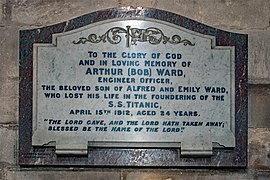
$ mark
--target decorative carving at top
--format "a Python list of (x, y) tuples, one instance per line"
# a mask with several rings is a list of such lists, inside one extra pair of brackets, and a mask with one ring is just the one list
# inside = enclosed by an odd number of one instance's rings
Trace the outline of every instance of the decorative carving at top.
[(126, 26), (126, 29), (121, 27), (114, 27), (108, 30), (104, 34), (99, 36), (96, 34), (90, 34), (87, 38), (85, 37), (80, 37), (78, 41), (73, 41), (73, 44), (86, 44), (87, 42), (94, 43), (98, 43), (102, 42), (104, 43), (108, 42), (112, 44), (117, 44), (121, 42), (123, 37), (119, 34), (125, 34), (124, 36), (126, 39), (126, 47), (130, 47), (132, 45), (137, 45), (137, 42), (148, 42), (153, 45), (156, 45), (161, 43), (166, 44), (166, 43), (175, 44), (182, 44), (185, 46), (190, 45), (188, 46), (193, 46), (196, 44), (186, 39), (182, 39), (179, 35), (174, 35), (171, 37), (166, 36), (160, 29), (154, 27), (150, 27), (145, 29), (133, 28), (130, 27), (132, 26)]

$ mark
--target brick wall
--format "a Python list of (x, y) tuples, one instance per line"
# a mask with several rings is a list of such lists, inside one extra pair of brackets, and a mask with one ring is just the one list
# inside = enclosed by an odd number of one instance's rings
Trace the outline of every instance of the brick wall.
[[(270, 44), (270, 0), (90, 0), (0, 0), (0, 106), (0, 179), (6, 179), (10, 180), (15, 179), (25, 180), (40, 179), (73, 179), (138, 180), (157, 180), (198, 179), (270, 179)], [(116, 169), (106, 168), (102, 169), (60, 168), (33, 168), (21, 169), (18, 165), (18, 97), (19, 74), (18, 51), (18, 30), (23, 29), (36, 28), (47, 25), (58, 23), (84, 14), (102, 9), (123, 6), (134, 6), (151, 7), (173, 12), (187, 17), (211, 26), (226, 30), (249, 34), (249, 144), (248, 148), (249, 158), (248, 170), (214, 170), (198, 169), (194, 170), (190, 169), (181, 170), (177, 169)]]

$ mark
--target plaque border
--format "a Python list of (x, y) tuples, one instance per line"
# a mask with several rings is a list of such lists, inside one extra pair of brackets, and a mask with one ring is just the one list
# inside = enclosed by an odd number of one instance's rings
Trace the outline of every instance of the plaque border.
[[(150, 8), (142, 8), (122, 7), (120, 8), (112, 8), (86, 14), (68, 21), (53, 25), (29, 30), (21, 30), (19, 34), (19, 76), (20, 80), (19, 89), (19, 164), (22, 166), (80, 166), (103, 167), (111, 166), (118, 167), (174, 167), (185, 168), (189, 167), (212, 168), (224, 167), (237, 168), (245, 168), (247, 165), (247, 135), (248, 113), (248, 89), (247, 85), (248, 75), (248, 68), (247, 64), (248, 56), (248, 36), (245, 34), (232, 33), (208, 26), (198, 22), (171, 12)], [(166, 22), (205, 35), (214, 36), (216, 39), (216, 46), (234, 46), (235, 50), (235, 131), (236, 147), (232, 149), (213, 149), (213, 155), (210, 157), (180, 157), (179, 149), (173, 148), (125, 148), (88, 148), (88, 156), (56, 156), (54, 147), (32, 147), (32, 129), (33, 85), (33, 43), (52, 43), (52, 34), (61, 33), (77, 29), (94, 23), (112, 19), (116, 19), (123, 20), (132, 18), (136, 20), (148, 18)]]

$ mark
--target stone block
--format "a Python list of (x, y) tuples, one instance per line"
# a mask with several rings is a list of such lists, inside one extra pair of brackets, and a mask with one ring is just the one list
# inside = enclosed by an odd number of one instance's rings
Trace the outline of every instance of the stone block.
[(238, 172), (230, 172), (210, 171), (193, 171), (195, 172), (187, 171), (173, 171), (175, 172), (169, 171), (160, 171), (154, 170), (156, 171), (148, 172), (133, 172), (127, 173), (126, 178), (126, 180), (183, 180), (181, 179), (190, 180), (213, 180), (220, 179), (218, 180), (233, 179), (244, 180), (248, 179), (248, 175), (246, 173)]
[(198, 21), (214, 26), (221, 26), (239, 28), (266, 28), (269, 24), (270, 10), (269, 1), (261, 0), (240, 0), (236, 1), (230, 0), (206, 0), (202, 1), (188, 0), (179, 0), (163, 1), (151, 0), (147, 1), (143, 0), (94, 0), (90, 1), (86, 0), (79, 1), (67, 0), (63, 1), (41, 0), (18, 0), (13, 2), (12, 7), (12, 21), (26, 24), (37, 25), (46, 25), (64, 21), (80, 15), (95, 11), (112, 7), (125, 7), (129, 6), (136, 7), (148, 7), (161, 9), (174, 12), (178, 14), (186, 16)]
[(6, 176), (6, 180), (50, 180), (54, 179), (61, 180), (71, 179), (90, 180), (120, 180), (120, 172), (115, 171), (113, 172), (107, 172), (101, 171), (97, 172), (85, 171), (76, 172), (70, 171), (56, 171), (52, 172), (48, 171), (8, 171)]
[(16, 162), (16, 156), (17, 156), (15, 152), (17, 152), (16, 148), (17, 148), (16, 142), (17, 130), (12, 127), (8, 127), (8, 125), (5, 126), (1, 125), (0, 126), (0, 135), (1, 139), (0, 144), (0, 168), (1, 166), (5, 166), (14, 165)]
[(249, 82), (253, 84), (269, 84), (270, 82), (270, 63), (269, 59), (270, 55), (270, 48), (269, 44), (270, 40), (270, 32), (269, 30), (267, 31), (250, 31), (249, 34), (249, 52), (248, 56), (249, 62), (248, 66), (249, 76)]
[(260, 0), (236, 0), (238, 1), (230, 0), (176, 0), (172, 1), (158, 1), (157, 8), (166, 9), (174, 12), (181, 15), (186, 16), (197, 21), (213, 26), (220, 27), (224, 27), (227, 29), (246, 29), (261, 28), (265, 28), (269, 26), (270, 8), (270, 1)]
[(249, 85), (249, 100), (248, 104), (249, 114), (248, 121), (249, 119), (249, 127), (259, 127), (270, 128), (270, 110), (269, 112), (270, 106), (270, 85), (263, 85), (259, 84), (261, 85)]
[(117, 6), (117, 0), (90, 0), (92, 1), (86, 0), (77, 1), (71, 0), (60, 1), (44, 0), (15, 0), (12, 5), (12, 15), (11, 20), (14, 22), (24, 23), (25, 24), (38, 26), (43, 25), (48, 25), (66, 21), (75, 17), (95, 11)]
[(14, 81), (18, 81), (19, 74), (18, 51), (18, 39), (19, 31), (17, 28), (13, 27), (0, 27), (0, 54), (1, 59), (0, 64), (0, 77), (1, 81), (5, 80)]
[(6, 0), (0, 0), (0, 9), (1, 7), (0, 12), (0, 27), (3, 23), (4, 17), (3, 9), (4, 10), (3, 8)]
[(3, 124), (16, 124), (18, 115), (17, 113), (18, 109), (18, 98), (16, 98), (10, 97), (12, 98), (4, 97), (0, 97), (0, 125)]
[(249, 153), (248, 151), (249, 157), (249, 168), (252, 169), (260, 171), (270, 171), (270, 129), (264, 128), (249, 128), (249, 136), (248, 143), (249, 149), (248, 147)]
[(18, 78), (19, 74), (18, 51), (18, 30), (13, 27), (0, 27), (0, 55), (1, 59), (0, 64), (0, 85), (1, 83), (0, 90), (0, 123), (13, 123), (17, 121), (18, 99), (18, 89), (19, 80)]
[(18, 93), (19, 85), (18, 78), (6, 78), (2, 77), (1, 79), (0, 77), (0, 85), (1, 83), (0, 90), (0, 97), (18, 97), (19, 94)]

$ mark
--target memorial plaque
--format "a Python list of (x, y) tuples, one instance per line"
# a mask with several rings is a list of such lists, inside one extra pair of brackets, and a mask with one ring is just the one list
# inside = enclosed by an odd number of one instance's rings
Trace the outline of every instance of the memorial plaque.
[(133, 166), (159, 166), (192, 167), (196, 166), (213, 167), (246, 167), (247, 119), (247, 35), (232, 33), (206, 26), (181, 16), (161, 10), (145, 8), (114, 8), (91, 13), (63, 23), (38, 29), (20, 31), (20, 165), (48, 165)]

